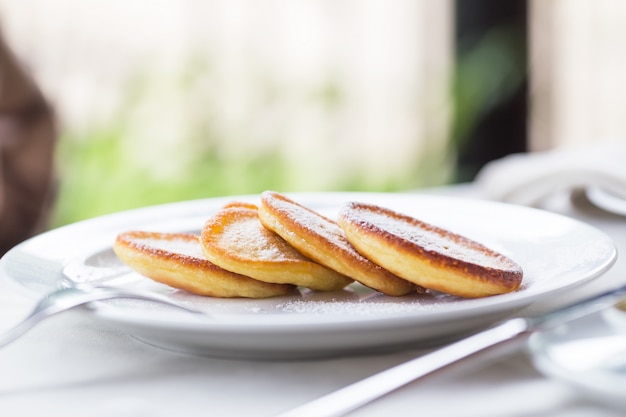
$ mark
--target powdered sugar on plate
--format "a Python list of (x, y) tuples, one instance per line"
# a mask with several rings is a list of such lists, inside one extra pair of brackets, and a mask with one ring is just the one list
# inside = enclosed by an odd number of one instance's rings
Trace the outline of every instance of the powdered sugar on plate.
[(424, 294), (418, 294), (398, 298), (385, 296), (378, 293), (373, 293), (368, 297), (359, 297), (349, 298), (343, 297), (320, 300), (300, 299), (287, 301), (276, 305), (275, 309), (282, 312), (299, 314), (333, 316), (340, 315), (345, 317), (372, 316), (379, 317), (385, 315), (398, 315), (430, 311), (459, 302), (464, 302), (459, 298), (434, 292), (428, 292)]

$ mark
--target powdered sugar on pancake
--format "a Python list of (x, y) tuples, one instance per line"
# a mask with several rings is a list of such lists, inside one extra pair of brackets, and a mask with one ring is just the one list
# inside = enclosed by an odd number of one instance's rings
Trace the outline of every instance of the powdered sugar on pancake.
[(197, 239), (192, 235), (185, 237), (179, 236), (172, 238), (157, 238), (149, 236), (145, 237), (137, 237), (132, 241), (137, 245), (146, 248), (152, 248), (165, 251), (172, 253), (179, 254), (195, 258), (204, 259), (201, 247)]
[(219, 241), (220, 246), (227, 248), (248, 258), (260, 261), (306, 260), (307, 259), (281, 238), (264, 227), (255, 216), (229, 225), (225, 227)]
[(360, 209), (356, 206), (341, 212), (350, 221), (375, 228), (411, 243), (428, 252), (439, 254), (465, 262), (477, 265), (504, 270), (509, 268), (514, 270), (519, 268), (512, 260), (474, 241), (467, 238), (415, 219), (409, 219), (403, 215), (395, 216), (384, 210), (376, 210)]
[(348, 241), (343, 231), (337, 223), (319, 214), (299, 205), (284, 201), (280, 199), (274, 199), (272, 203), (275, 207), (287, 216), (307, 229), (309, 232), (317, 234), (338, 247), (359, 257), (361, 256)]

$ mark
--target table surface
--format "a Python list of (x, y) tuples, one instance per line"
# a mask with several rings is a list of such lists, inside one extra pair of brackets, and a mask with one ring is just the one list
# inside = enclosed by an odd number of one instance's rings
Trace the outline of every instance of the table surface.
[[(191, 356), (150, 347), (125, 334), (108, 328), (80, 310), (60, 314), (41, 324), (13, 344), (0, 350), (0, 416), (15, 416), (115, 417), (202, 416), (271, 416), (309, 401), (358, 380), (420, 355), (424, 351), (404, 351), (388, 354), (295, 361), (268, 361), (232, 360)], [(586, 399), (569, 386), (543, 376), (534, 368), (526, 351), (522, 351), (459, 369), (452, 369), (421, 381), (412, 383), (349, 414), (356, 416), (403, 415), (458, 416), (620, 416), (624, 413)], [(566, 199), (552, 201), (551, 210), (577, 218), (595, 226), (613, 238), (620, 253), (626, 248), (626, 218), (574, 209)], [(0, 330), (9, 328), (30, 310), (35, 300), (6, 280), (0, 280)], [(626, 260), (620, 258), (611, 270), (591, 283), (568, 293), (558, 301), (563, 304), (615, 286), (626, 278)], [(474, 198), (471, 187), (455, 187), (436, 191)], [(530, 314), (548, 308), (540, 303), (529, 307)]]

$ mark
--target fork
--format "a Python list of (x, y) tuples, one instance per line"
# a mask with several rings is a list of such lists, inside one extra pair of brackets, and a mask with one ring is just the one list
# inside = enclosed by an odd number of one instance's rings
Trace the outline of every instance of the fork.
[(205, 313), (187, 307), (177, 303), (163, 296), (157, 294), (108, 286), (73, 286), (56, 290), (48, 294), (37, 303), (31, 313), (18, 324), (4, 333), (0, 335), (0, 348), (4, 347), (17, 339), (43, 320), (59, 313), (93, 302), (114, 299), (133, 299), (153, 302), (165, 305), (191, 313), (205, 315)]

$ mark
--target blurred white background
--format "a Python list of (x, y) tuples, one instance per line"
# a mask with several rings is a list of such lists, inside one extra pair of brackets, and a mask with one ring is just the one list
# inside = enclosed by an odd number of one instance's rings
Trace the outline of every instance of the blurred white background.
[[(0, 26), (9, 44), (32, 73), (57, 111), (61, 129), (58, 160), (60, 183), (57, 224), (136, 206), (217, 195), (257, 192), (270, 187), (281, 190), (402, 190), (454, 182), (457, 127), (485, 109), (509, 87), (514, 87), (528, 76), (528, 150), (535, 151), (626, 136), (623, 99), (626, 95), (626, 2), (615, 0), (528, 0), (528, 17), (528, 63), (512, 61), (512, 46), (493, 40), (494, 30), (463, 58), (458, 56), (455, 34), (460, 3), (471, 13), (470, 3), (485, 6), (486, 2), (442, 0), (336, 0), (109, 0), (0, 0)], [(459, 108), (459, 84), (478, 97), (470, 97), (473, 108)], [(495, 140), (508, 141), (507, 133)]]
[[(23, 58), (57, 109), (64, 127), (78, 136), (88, 137), (90, 130), (125, 119), (124, 139), (142, 165), (151, 166), (161, 175), (172, 175), (189, 161), (195, 145), (189, 143), (201, 124), (220, 140), (220, 152), (227, 155), (277, 146), (289, 161), (298, 167), (295, 188), (320, 189), (333, 187), (341, 173), (357, 171), (371, 187), (384, 186), (387, 178), (401, 175), (415, 164), (423, 147), (434, 147), (433, 156), (444, 159), (449, 118), (447, 86), (450, 78), (452, 18), (449, 1), (379, 1), (195, 0), (135, 0), (131, 1), (59, 0), (1, 0), (2, 28), (18, 54)], [(445, 171), (425, 182), (436, 183), (445, 180)]]

